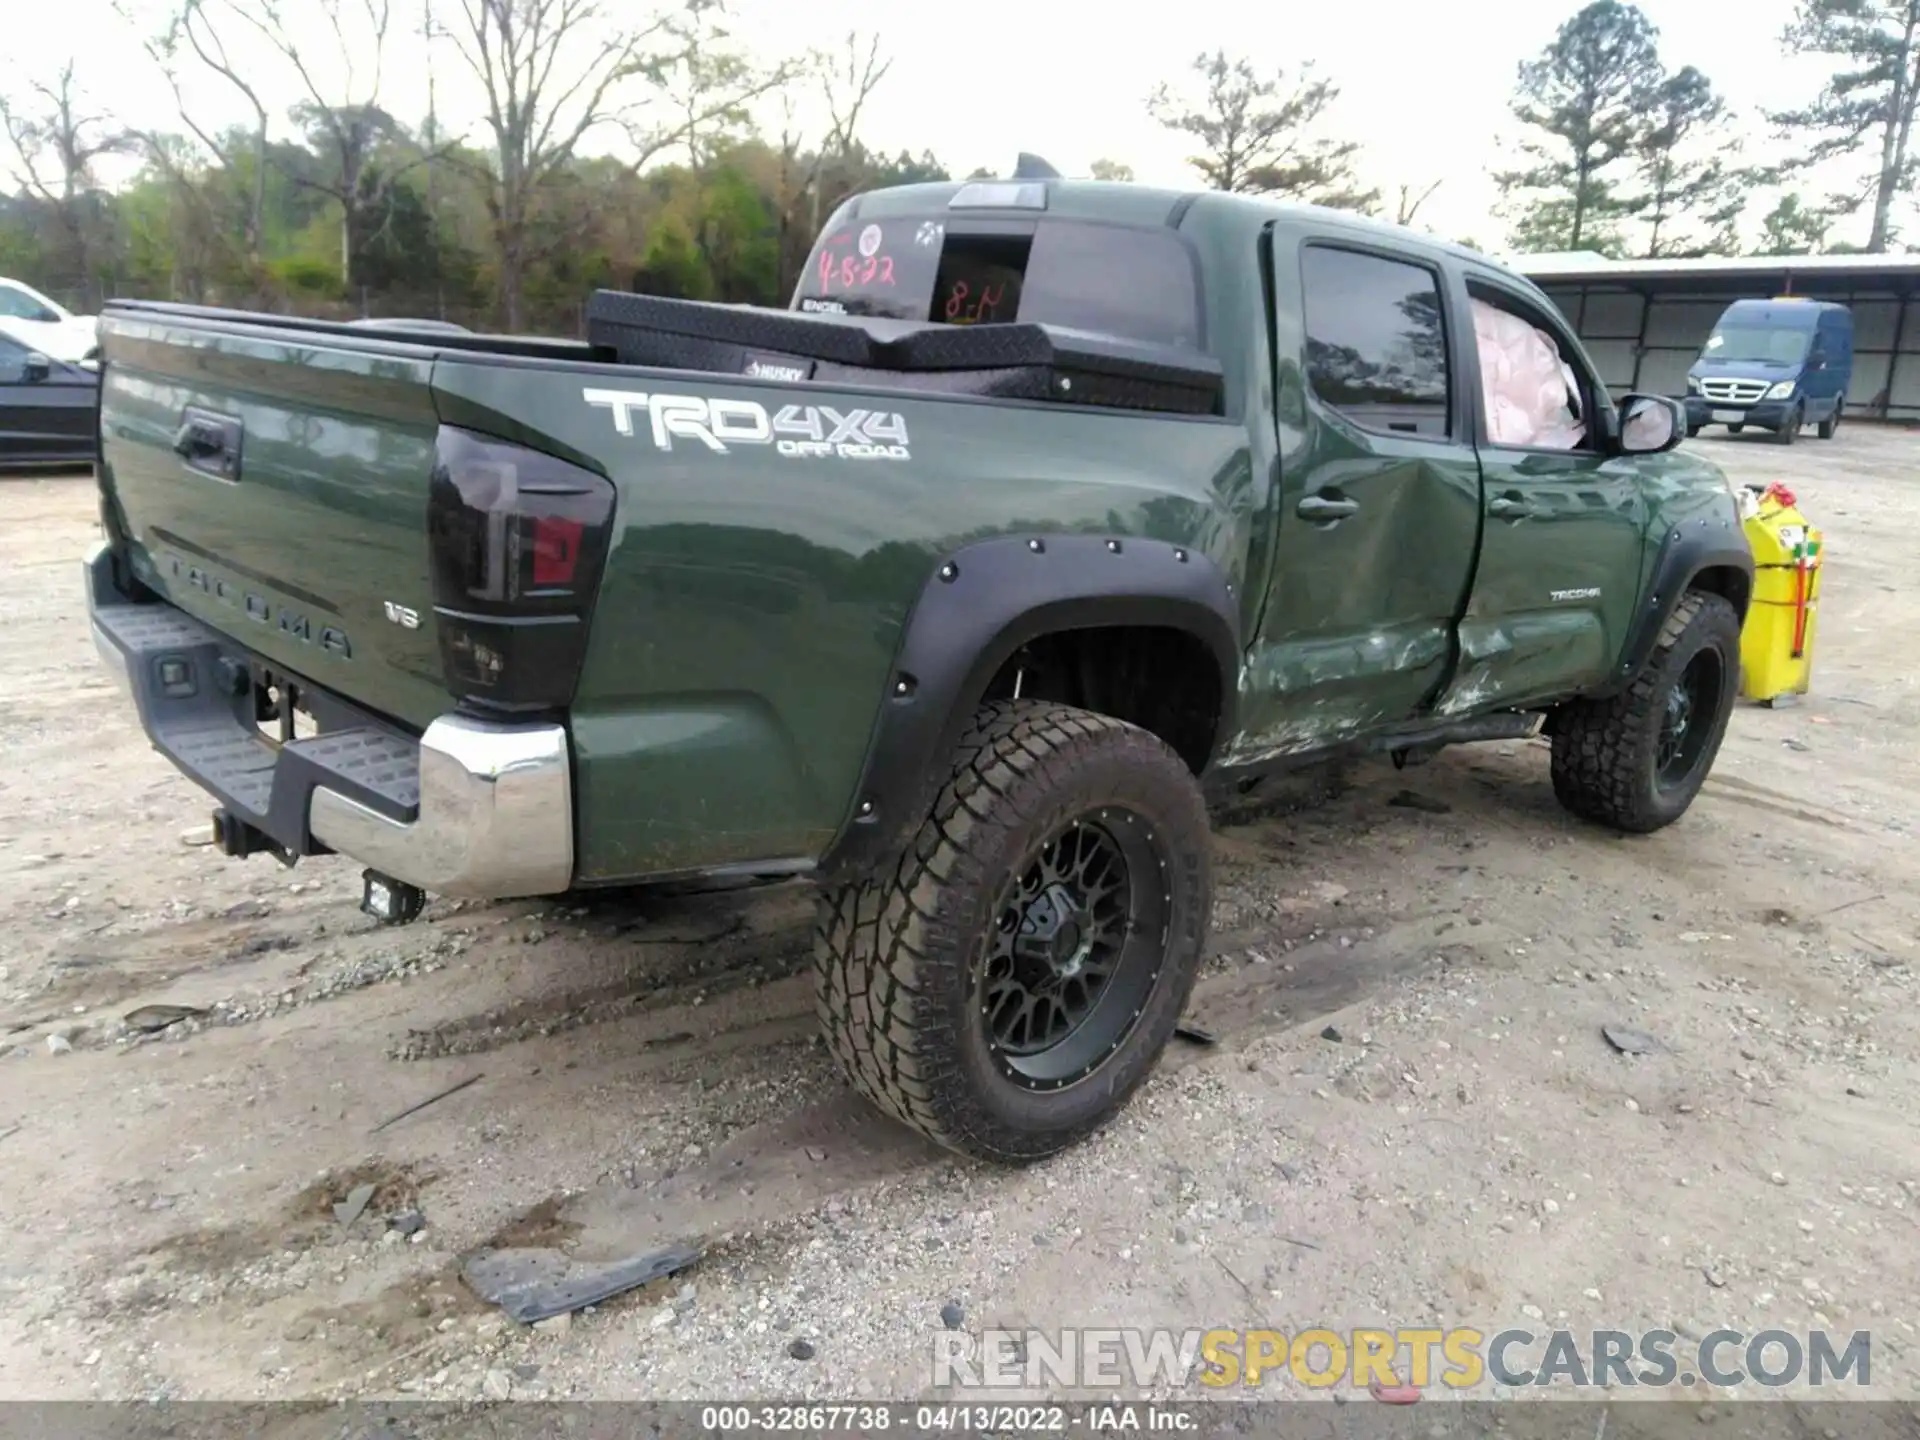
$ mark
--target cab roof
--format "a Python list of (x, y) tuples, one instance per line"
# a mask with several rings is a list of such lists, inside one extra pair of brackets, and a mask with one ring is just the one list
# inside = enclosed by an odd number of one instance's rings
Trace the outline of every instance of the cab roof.
[(1435, 236), (1347, 211), (1260, 196), (1203, 189), (1159, 187), (1127, 182), (1052, 177), (930, 182), (871, 191), (851, 197), (835, 218), (842, 223), (860, 218), (919, 217), (942, 212), (992, 219), (1058, 217), (1132, 225), (1164, 225), (1184, 229), (1191, 223), (1239, 225), (1252, 232), (1273, 221), (1291, 220), (1374, 239), (1398, 249), (1418, 251), (1494, 271), (1532, 286), (1517, 271), (1487, 256)]

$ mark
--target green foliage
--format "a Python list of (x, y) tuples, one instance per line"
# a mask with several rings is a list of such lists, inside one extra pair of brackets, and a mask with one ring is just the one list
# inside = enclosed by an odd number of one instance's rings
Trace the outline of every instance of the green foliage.
[(338, 299), (343, 293), (342, 277), (337, 267), (322, 260), (301, 256), (291, 256), (268, 261), (266, 271), (283, 289), (289, 297), (308, 299)]
[[(97, 254), (103, 293), (298, 310), (342, 318), (363, 313), (442, 316), (486, 327), (497, 323), (498, 262), (485, 188), (471, 180), (487, 158), (452, 147), (435, 148), (382, 116), (357, 167), (352, 218), (336, 193), (342, 167), (336, 139), (316, 126), (310, 142), (274, 140), (257, 170), (251, 134), (219, 135), (219, 160), (183, 141), (167, 139), (136, 178), (117, 192), (98, 192)], [(870, 154), (856, 144), (831, 157), (785, 156), (757, 139), (722, 144), (716, 137), (698, 167), (669, 163), (637, 174), (615, 159), (571, 159), (541, 186), (526, 226), (529, 261), (521, 280), (525, 330), (577, 335), (585, 296), (595, 287), (640, 285), (657, 293), (737, 303), (782, 305), (814, 236), (812, 208), (798, 192), (801, 178), (815, 171), (822, 217), (853, 191), (949, 178), (930, 153)], [(78, 300), (72, 278), (58, 272), (61, 220), (41, 201), (0, 196), (0, 271)], [(262, 182), (257, 256), (249, 257), (248, 218), (257, 178)], [(347, 254), (355, 271), (350, 284), (342, 272)]]
[(1827, 212), (1808, 206), (1798, 193), (1789, 193), (1782, 198), (1764, 218), (1761, 244), (1757, 253), (1769, 256), (1782, 256), (1816, 254), (1823, 252), (1833, 217)]
[(767, 303), (775, 299), (779, 283), (779, 256), (777, 228), (766, 201), (742, 171), (730, 165), (721, 165), (704, 179), (699, 210), (699, 240), (716, 298), (735, 303)]
[(35, 228), (26, 216), (12, 213), (4, 198), (0, 196), (0, 273), (22, 277), (34, 284), (30, 272), (38, 269), (41, 258), (40, 245)]
[(706, 259), (684, 221), (678, 216), (668, 215), (658, 224), (633, 281), (633, 288), (642, 293), (692, 300), (714, 299), (715, 281)]

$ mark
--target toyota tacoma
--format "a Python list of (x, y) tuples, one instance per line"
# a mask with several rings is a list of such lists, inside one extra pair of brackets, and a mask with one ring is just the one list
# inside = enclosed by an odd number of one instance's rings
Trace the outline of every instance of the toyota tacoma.
[(428, 895), (528, 898), (650, 883), (810, 877), (820, 894), (813, 966), (820, 1023), (849, 1080), (885, 1110), (960, 1153), (1018, 1164), (1059, 1151), (1111, 1119), (1150, 1072), (1175, 1029), (1200, 965), (1212, 894), (1209, 805), (1285, 768), (1369, 752), (1407, 764), (1453, 743), (1547, 735), (1554, 793), (1581, 818), (1640, 833), (1679, 819), (1713, 763), (1732, 709), (1752, 562), (1726, 478), (1680, 444), (1687, 417), (1671, 398), (1610, 395), (1566, 322), (1537, 288), (1477, 253), (1349, 215), (1235, 195), (1072, 180), (1027, 163), (1010, 180), (913, 185), (857, 195), (831, 215), (784, 310), (598, 292), (581, 342), (478, 335), (427, 324), (365, 327), (164, 303), (114, 302), (102, 315), (98, 475), (104, 538), (84, 565), (93, 638), (160, 753), (214, 797), (217, 845), (231, 857), (345, 855), (364, 868), (364, 905), (389, 922), (414, 918)]

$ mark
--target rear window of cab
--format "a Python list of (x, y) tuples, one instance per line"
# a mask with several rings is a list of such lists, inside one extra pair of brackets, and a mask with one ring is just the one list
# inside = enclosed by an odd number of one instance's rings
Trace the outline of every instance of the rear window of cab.
[(1206, 344), (1197, 263), (1187, 244), (1170, 229), (1053, 218), (1002, 221), (938, 215), (849, 221), (832, 227), (818, 240), (796, 291), (793, 308), (809, 313), (837, 313), (941, 324), (1041, 323), (1145, 344), (1199, 350)]

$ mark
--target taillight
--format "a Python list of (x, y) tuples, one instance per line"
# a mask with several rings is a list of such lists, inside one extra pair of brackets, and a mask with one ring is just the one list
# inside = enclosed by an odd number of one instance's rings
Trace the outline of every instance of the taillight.
[(439, 432), (429, 502), (433, 589), (443, 663), (450, 690), (476, 706), (514, 712), (562, 708), (571, 700), (585, 653), (587, 626), (609, 546), (615, 491), (607, 479), (540, 452), (445, 426)]

